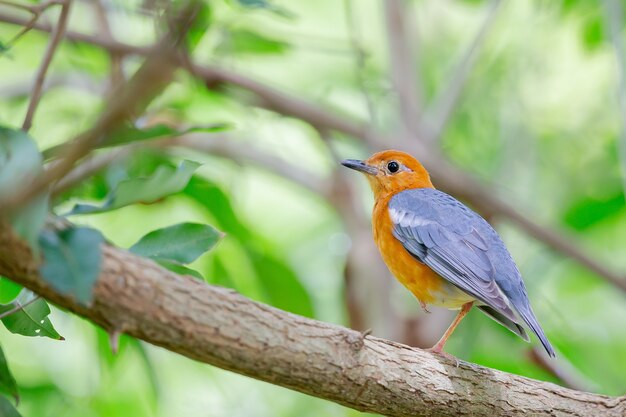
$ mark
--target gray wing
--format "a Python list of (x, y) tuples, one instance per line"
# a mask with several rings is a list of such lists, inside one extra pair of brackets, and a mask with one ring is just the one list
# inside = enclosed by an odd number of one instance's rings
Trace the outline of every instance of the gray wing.
[[(500, 268), (502, 263), (510, 263), (515, 270), (517, 269), (497, 234), (486, 221), (451, 196), (434, 189), (410, 189), (397, 194), (389, 201), (389, 213), (394, 226), (393, 234), (413, 256), (431, 268), (444, 278), (465, 292), (497, 312), (506, 319), (515, 322), (519, 320), (511, 309), (511, 302), (497, 282), (498, 273), (496, 263)], [(521, 282), (519, 272), (512, 277)], [(504, 259), (500, 259), (503, 250), (505, 254)]]
[(554, 357), (555, 353), (531, 309), (524, 284), (519, 271), (504, 244), (496, 232), (483, 218), (449, 195), (434, 189), (410, 189), (397, 194), (389, 201), (389, 213), (394, 225), (393, 234), (416, 259), (426, 264), (444, 278), (482, 303), (478, 307), (486, 314), (526, 340), (529, 339), (513, 309), (538, 337), (549, 355)]

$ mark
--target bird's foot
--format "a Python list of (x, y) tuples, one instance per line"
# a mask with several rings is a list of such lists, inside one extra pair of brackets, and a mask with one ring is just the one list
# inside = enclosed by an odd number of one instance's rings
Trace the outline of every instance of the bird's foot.
[(419, 301), (420, 305), (422, 309), (425, 313), (431, 313), (427, 308), (427, 304), (424, 302), (420, 300)]
[(436, 345), (432, 347), (425, 349), (427, 351), (436, 355), (441, 356), (445, 358), (450, 361), (455, 363), (455, 367), (459, 367), (460, 362), (458, 358), (457, 358), (453, 355), (442, 350), (442, 347)]

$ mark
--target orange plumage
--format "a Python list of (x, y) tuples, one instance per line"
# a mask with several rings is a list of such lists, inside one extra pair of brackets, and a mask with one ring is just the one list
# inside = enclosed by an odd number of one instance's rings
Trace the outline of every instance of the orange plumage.
[[(409, 252), (405, 250), (401, 242), (392, 235), (393, 225), (388, 213), (389, 200), (396, 194), (407, 189), (422, 188), (434, 188), (427, 171), (418, 161), (408, 154), (397, 151), (384, 151), (375, 154), (364, 162), (369, 166), (378, 167), (378, 175), (370, 175), (366, 177), (374, 194), (375, 202), (372, 219), (373, 236), (385, 263), (396, 278), (417, 298), (424, 309), (426, 304), (441, 305), (446, 304), (437, 302), (440, 297), (437, 296), (443, 288), (450, 286), (440, 276), (424, 263), (418, 262)], [(396, 161), (412, 170), (410, 175), (401, 176), (389, 173), (385, 166), (390, 161)], [(452, 307), (458, 308), (472, 299), (466, 298), (459, 304)], [(451, 287), (447, 291), (454, 291)]]
[(377, 153), (365, 161), (345, 160), (342, 164), (365, 174), (375, 197), (372, 221), (374, 239), (386, 264), (394, 276), (415, 295), (425, 310), (427, 304), (461, 310), (451, 325), (431, 351), (441, 354), (447, 339), (474, 304), (486, 314), (528, 342), (528, 336), (521, 324), (526, 324), (539, 338), (549, 355), (554, 356), (554, 351), (532, 311), (520, 273), (501, 239), (490, 225), (477, 214), (452, 197), (435, 189), (425, 168), (413, 157), (405, 153), (391, 150)]

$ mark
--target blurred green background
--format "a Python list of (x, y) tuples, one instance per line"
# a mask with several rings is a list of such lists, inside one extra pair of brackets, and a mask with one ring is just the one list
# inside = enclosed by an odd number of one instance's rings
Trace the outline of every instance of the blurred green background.
[[(228, 234), (217, 247), (191, 265), (210, 283), (231, 287), (251, 298), (324, 321), (374, 330), (372, 334), (426, 347), (439, 337), (452, 317), (446, 310), (424, 315), (413, 297), (390, 277), (375, 254), (367, 223), (372, 199), (363, 179), (338, 167), (339, 158), (365, 158), (371, 151), (360, 140), (337, 134), (322, 135), (304, 122), (252, 106), (247, 93), (231, 88), (210, 90), (181, 70), (173, 84), (152, 104), (140, 123), (166, 122), (177, 127), (225, 125), (224, 132), (196, 134), (227, 145), (205, 152), (187, 147), (140, 149), (64, 195), (54, 210), (64, 214), (76, 202), (103, 199), (115, 179), (149, 174), (160, 165), (188, 159), (204, 163), (184, 191), (154, 204), (131, 206), (103, 214), (72, 217), (72, 221), (96, 227), (114, 244), (127, 248), (150, 230), (185, 221), (208, 223)], [(579, 247), (615, 270), (626, 270), (626, 203), (624, 197), (626, 162), (619, 153), (622, 130), (618, 93), (620, 73), (602, 1), (502, 1), (484, 36), (460, 98), (436, 146), (456, 165), (490, 186), (493, 192), (529, 217), (571, 236)], [(0, 340), (22, 395), (18, 408), (24, 417), (167, 416), (358, 416), (361, 412), (204, 365), (123, 336), (119, 354), (111, 355), (107, 334), (85, 321), (53, 307), (52, 321), (65, 341), (17, 336), (0, 327)], [(389, 77), (389, 55), (383, 5), (380, 1), (230, 1), (208, 2), (194, 35), (194, 61), (238, 72), (391, 134), (399, 127), (396, 100)], [(626, 394), (626, 304), (623, 292), (529, 236), (503, 218), (494, 222), (524, 275), (535, 312), (559, 354), (555, 366), (587, 390), (613, 395)], [(89, 126), (99, 112), (111, 80), (111, 56), (100, 48), (86, 43), (63, 42), (48, 75), (49, 82), (30, 133), (43, 150), (66, 141)], [(455, 79), (455, 71), (494, 4), (486, 1), (408, 1), (406, 17), (415, 29), (409, 42), (417, 57), (413, 63), (421, 106), (427, 110)], [(539, 379), (564, 383), (530, 356), (529, 346), (475, 310), (450, 340), (447, 350), (464, 360)], [(115, 40), (135, 45), (150, 45), (163, 29), (156, 23), (160, 1), (74, 0), (69, 29), (103, 36), (103, 15)], [(49, 35), (34, 30), (2, 53), (0, 69), (0, 123), (19, 128), (26, 112), (34, 73), (42, 57)], [(0, 42), (4, 45), (19, 30), (17, 26), (0, 22)], [(130, 76), (142, 60), (129, 55), (121, 60), (122, 73)], [(18, 9), (0, 4), (0, 16), (29, 16)], [(340, 181), (352, 189), (350, 195), (327, 191)], [(345, 268), (347, 262), (370, 262), (365, 269)], [(51, 8), (41, 19), (54, 23), (57, 10)], [(624, 37), (624, 15), (619, 15), (620, 36)]]

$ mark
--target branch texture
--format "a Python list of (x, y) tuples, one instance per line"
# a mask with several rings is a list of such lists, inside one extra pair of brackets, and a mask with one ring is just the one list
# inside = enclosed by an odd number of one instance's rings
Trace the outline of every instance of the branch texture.
[(211, 286), (187, 276), (179, 276), (162, 268), (151, 261), (110, 246), (103, 246), (103, 268), (95, 288), (93, 305), (86, 307), (51, 288), (39, 276), (37, 262), (26, 247), (3, 222), (0, 226), (0, 273), (33, 290), (45, 298), (98, 324), (113, 334), (123, 332), (193, 359), (265, 381), (339, 403), (358, 410), (393, 416), (527, 415), (566, 416), (623, 416), (626, 411), (626, 397), (615, 398), (576, 391), (483, 367), (463, 363), (459, 366), (421, 350), (363, 334), (346, 328), (301, 317), (250, 300), (231, 290)]

